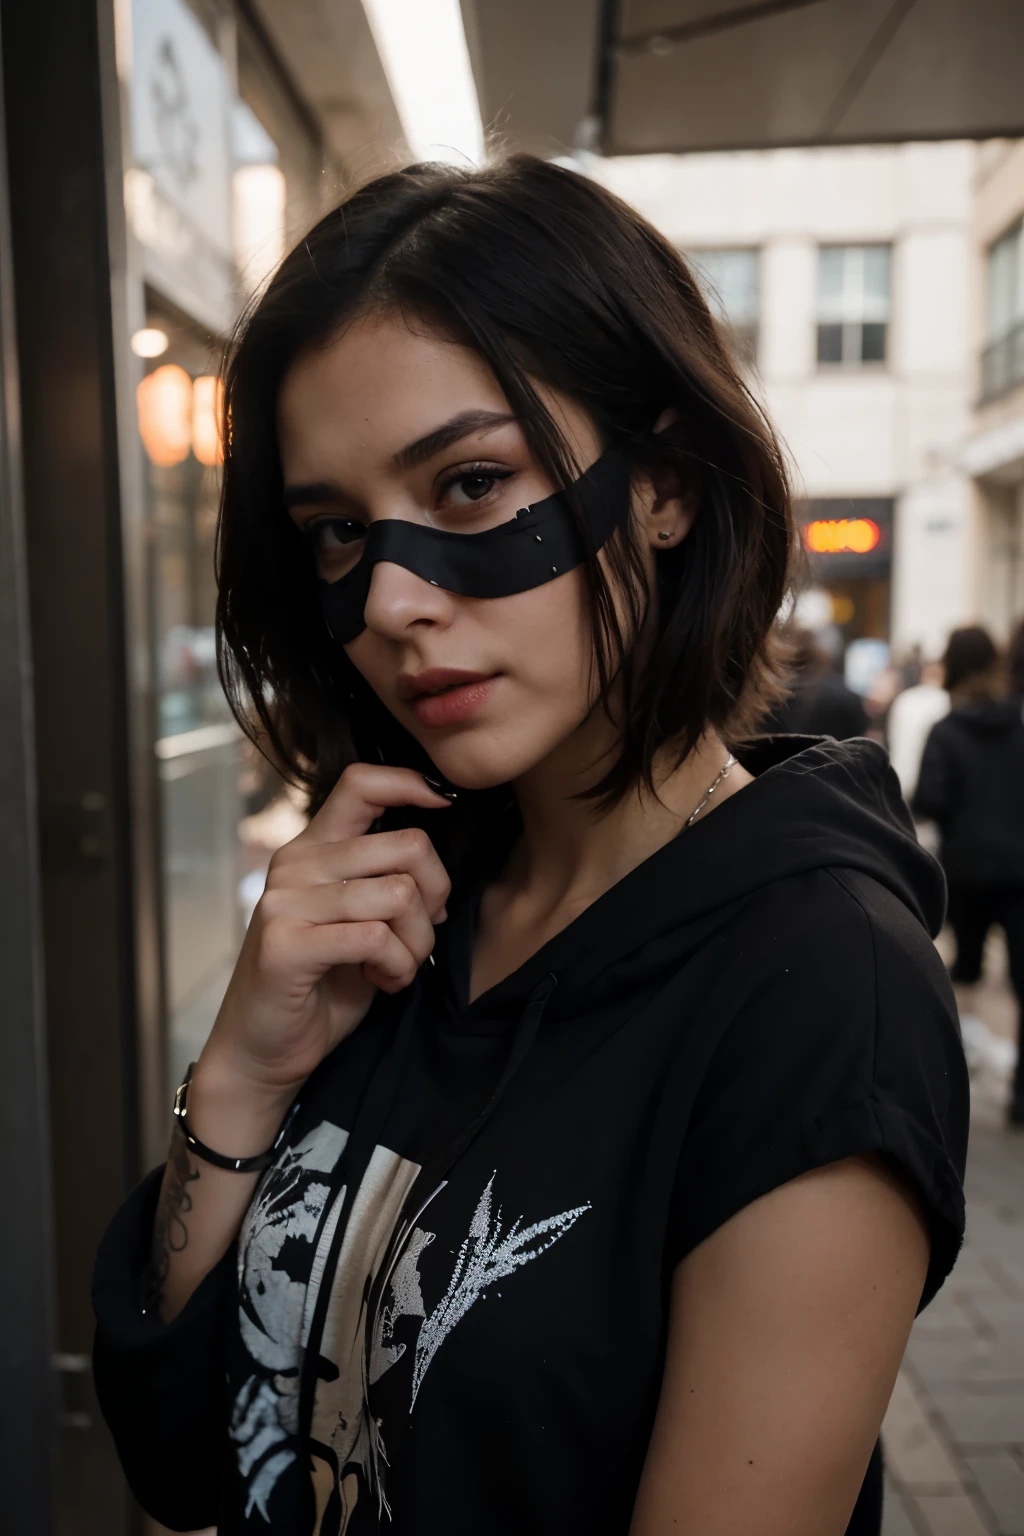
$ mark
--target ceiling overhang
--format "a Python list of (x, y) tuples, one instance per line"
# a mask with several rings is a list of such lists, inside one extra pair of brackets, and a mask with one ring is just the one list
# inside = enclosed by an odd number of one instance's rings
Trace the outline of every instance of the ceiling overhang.
[(301, 98), (318, 124), (328, 158), (348, 173), (363, 177), (405, 153), (403, 130), (361, 0), (252, 0), (252, 5)]
[(1024, 4), (1017, 0), (654, 0), (462, 0), (484, 116), (511, 145), (547, 153), (589, 142), (606, 154), (701, 151), (950, 138), (981, 138), (1024, 135)]
[(579, 143), (581, 128), (591, 110), (595, 79), (599, 68), (602, 0), (477, 0), (460, 0), (484, 127), (492, 144), (552, 157), (570, 151)]

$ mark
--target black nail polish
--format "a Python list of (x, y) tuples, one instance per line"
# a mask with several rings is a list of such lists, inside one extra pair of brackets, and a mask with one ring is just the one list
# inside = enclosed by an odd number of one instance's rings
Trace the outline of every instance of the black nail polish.
[(450, 801), (457, 800), (457, 792), (445, 787), (441, 781), (425, 774), (423, 776), (425, 782), (430, 788)]

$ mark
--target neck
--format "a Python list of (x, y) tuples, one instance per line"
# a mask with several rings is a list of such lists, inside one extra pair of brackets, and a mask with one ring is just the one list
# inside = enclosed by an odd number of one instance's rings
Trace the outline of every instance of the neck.
[[(673, 766), (672, 753), (663, 753), (655, 763), (654, 781), (657, 793), (634, 788), (609, 810), (600, 812), (593, 801), (573, 798), (581, 790), (599, 781), (610, 754), (595, 768), (595, 742), (570, 740), (515, 785), (524, 830), (500, 882), (510, 899), (526, 903), (539, 918), (557, 911), (579, 912), (681, 831), (727, 760), (727, 750), (716, 734), (708, 733), (678, 768)], [(717, 788), (703, 815), (750, 781), (750, 776), (737, 763)], [(595, 735), (585, 728), (578, 735)]]

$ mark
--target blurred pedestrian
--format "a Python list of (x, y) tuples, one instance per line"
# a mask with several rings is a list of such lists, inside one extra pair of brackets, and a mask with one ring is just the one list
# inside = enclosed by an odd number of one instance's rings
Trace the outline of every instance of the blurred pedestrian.
[(892, 700), (887, 717), (887, 731), (890, 759), (899, 779), (905, 800), (911, 801), (916, 789), (924, 748), (933, 725), (948, 713), (950, 705), (949, 695), (944, 685), (944, 669), (941, 661), (932, 661), (922, 664), (919, 681), (907, 687)]
[[(949, 714), (933, 726), (924, 751), (913, 807), (916, 814), (939, 825), (940, 854), (949, 885), (948, 915), (958, 950), (951, 974), (954, 982), (972, 986), (981, 979), (985, 940), (993, 925), (1002, 926), (1007, 944), (1010, 980), (1019, 1008), (1024, 1007), (1024, 722), (1020, 697), (1013, 697), (996, 646), (985, 629), (972, 625), (952, 632), (944, 655), (945, 684), (952, 704)], [(1019, 1050), (1008, 1115), (1011, 1124), (1024, 1125), (1024, 1054)]]
[(1024, 618), (1022, 618), (1012, 631), (1008, 647), (1007, 664), (1011, 693), (1024, 703)]
[(838, 673), (832, 659), (811, 631), (798, 629), (790, 632), (790, 695), (776, 710), (763, 728), (767, 733), (830, 736), (840, 741), (865, 735), (868, 721), (863, 702), (845, 683)]
[(928, 664), (925, 660), (921, 643), (915, 642), (906, 652), (896, 658), (894, 663), (900, 675), (900, 688), (904, 691), (916, 686), (922, 681), (922, 673)]

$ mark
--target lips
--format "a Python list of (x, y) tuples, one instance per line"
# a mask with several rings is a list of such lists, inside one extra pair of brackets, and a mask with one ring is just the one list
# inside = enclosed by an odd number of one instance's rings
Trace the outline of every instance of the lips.
[(469, 719), (485, 703), (499, 680), (499, 674), (486, 675), (448, 669), (432, 669), (411, 677), (407, 676), (398, 680), (398, 692), (410, 704), (419, 723), (429, 729), (453, 725)]
[(399, 697), (408, 702), (425, 695), (436, 695), (448, 690), (489, 680), (495, 674), (481, 674), (460, 669), (442, 668), (429, 668), (418, 674), (400, 674), (396, 686)]

